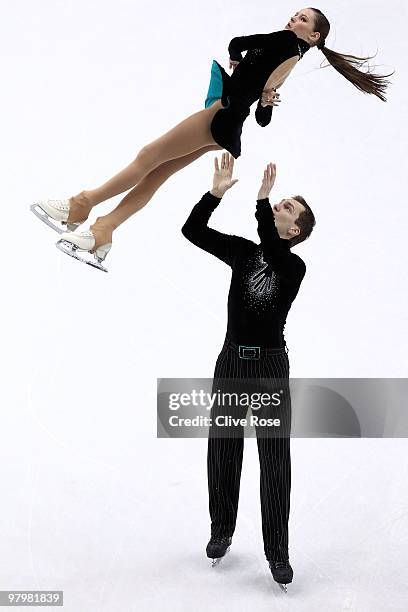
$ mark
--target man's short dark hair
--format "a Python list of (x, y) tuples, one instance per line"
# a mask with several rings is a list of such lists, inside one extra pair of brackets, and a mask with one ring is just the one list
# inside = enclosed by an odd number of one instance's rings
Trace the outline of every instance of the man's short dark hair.
[(310, 207), (302, 196), (298, 195), (292, 198), (299, 202), (306, 209), (300, 213), (299, 216), (295, 222), (301, 232), (290, 240), (290, 248), (302, 242), (308, 238), (312, 232), (314, 227), (316, 223), (315, 217)]

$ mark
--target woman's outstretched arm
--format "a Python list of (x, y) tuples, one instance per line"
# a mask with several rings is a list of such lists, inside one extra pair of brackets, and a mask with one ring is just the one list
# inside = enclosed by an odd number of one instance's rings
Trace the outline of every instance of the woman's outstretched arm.
[(242, 51), (253, 49), (273, 49), (288, 43), (293, 34), (292, 32), (285, 30), (264, 34), (257, 34), (245, 36), (235, 37), (230, 41), (228, 48), (230, 58), (235, 61), (242, 61)]

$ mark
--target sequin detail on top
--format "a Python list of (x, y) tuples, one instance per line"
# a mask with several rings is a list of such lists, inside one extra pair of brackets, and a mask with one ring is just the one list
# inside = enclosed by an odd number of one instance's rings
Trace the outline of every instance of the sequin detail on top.
[(255, 64), (259, 57), (265, 55), (265, 51), (262, 49), (253, 49), (247, 51), (246, 57), (249, 64)]
[(255, 252), (253, 256), (247, 258), (242, 269), (242, 286), (244, 302), (248, 310), (252, 310), (258, 313), (272, 309), (276, 306), (279, 288), (279, 281), (277, 275), (263, 258), (262, 248), (258, 248)]
[(299, 57), (302, 58), (306, 50), (307, 50), (311, 47), (309, 46), (303, 49), (301, 48), (301, 44), (298, 42)]
[[(245, 57), (247, 62), (250, 64), (255, 64), (261, 57), (265, 56), (265, 49), (257, 48), (248, 50)], [(298, 39), (297, 44), (299, 59), (301, 59), (306, 51), (311, 47), (308, 44), (302, 45), (302, 41), (303, 43), (305, 42)]]

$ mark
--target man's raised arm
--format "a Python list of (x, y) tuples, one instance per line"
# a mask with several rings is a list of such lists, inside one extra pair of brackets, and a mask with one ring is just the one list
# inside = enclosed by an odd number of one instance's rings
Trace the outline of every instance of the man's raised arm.
[(225, 234), (208, 227), (208, 223), (211, 215), (220, 202), (225, 193), (238, 179), (232, 180), (232, 175), (234, 158), (223, 153), (221, 161), (221, 168), (219, 168), (218, 159), (215, 157), (215, 169), (212, 189), (204, 194), (199, 202), (195, 205), (181, 230), (184, 236), (194, 244), (200, 248), (212, 254), (229, 265), (232, 265), (233, 258), (238, 242), (242, 240), (241, 238), (236, 236)]

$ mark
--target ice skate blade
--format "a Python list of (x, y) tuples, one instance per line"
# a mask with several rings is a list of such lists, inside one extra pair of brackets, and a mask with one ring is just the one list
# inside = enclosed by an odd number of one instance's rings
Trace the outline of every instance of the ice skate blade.
[(226, 554), (229, 552), (230, 548), (227, 548), (226, 552), (225, 553), (222, 557), (217, 558), (213, 558), (212, 561), (212, 567), (216, 567), (220, 562), (221, 560), (225, 558)]
[(283, 583), (278, 583), (279, 587), (286, 593), (288, 592), (287, 589), (287, 585)]
[(64, 223), (53, 220), (41, 207), (39, 204), (35, 203), (30, 205), (30, 209), (38, 218), (55, 231), (60, 234), (67, 231), (67, 229), (70, 231), (74, 231), (81, 224), (77, 223)]
[[(65, 240), (61, 239), (56, 243), (57, 248), (66, 254), (80, 261), (100, 270), (105, 272), (109, 272), (101, 263), (96, 257), (95, 260), (89, 260), (85, 258), (78, 255), (77, 251), (79, 250), (77, 246)], [(93, 257), (95, 255), (89, 254)]]
[(54, 223), (48, 215), (39, 205), (35, 203), (30, 206), (30, 210), (42, 221), (47, 225), (60, 234), (61, 234), (66, 230), (59, 226)]

